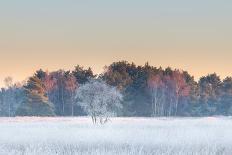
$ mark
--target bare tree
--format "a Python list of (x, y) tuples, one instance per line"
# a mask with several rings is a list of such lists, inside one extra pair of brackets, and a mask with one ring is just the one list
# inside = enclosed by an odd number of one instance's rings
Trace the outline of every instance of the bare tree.
[(115, 116), (120, 108), (122, 108), (121, 102), (122, 100), (122, 96), (120, 92), (115, 88), (108, 85), (104, 82), (99, 80), (90, 80), (89, 82), (79, 87), (79, 88), (76, 93), (76, 99), (79, 101), (77, 102), (89, 116), (91, 116), (93, 123), (96, 124), (98, 120), (102, 124), (107, 122), (111, 116)]
[(163, 104), (162, 100), (164, 96), (164, 84), (162, 80), (162, 75), (160, 74), (156, 74), (158, 75), (153, 75), (149, 77), (148, 82), (148, 86), (151, 96), (151, 104), (152, 116), (161, 116), (163, 113)]
[(70, 75), (66, 77), (66, 79), (65, 83), (66, 87), (65, 87), (68, 92), (68, 93), (70, 97), (71, 112), (71, 116), (74, 116), (74, 104), (75, 96), (75, 92), (78, 86), (78, 84), (75, 77), (71, 74)]
[(166, 88), (166, 103), (168, 104), (167, 109), (167, 116), (172, 116), (170, 115), (176, 116), (178, 111), (180, 98), (188, 96), (190, 92), (190, 87), (187, 83), (183, 73), (181, 71), (177, 70), (174, 70), (171, 75), (166, 75), (164, 78)]

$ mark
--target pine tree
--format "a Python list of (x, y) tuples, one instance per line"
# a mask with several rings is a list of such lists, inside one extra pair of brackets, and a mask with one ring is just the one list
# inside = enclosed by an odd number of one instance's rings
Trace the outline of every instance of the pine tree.
[(48, 101), (48, 97), (46, 95), (46, 91), (44, 85), (43, 85), (41, 80), (37, 77), (36, 76), (29, 78), (29, 79), (27, 83), (25, 87), (24, 85), (24, 96), (22, 104), (19, 108), (16, 113), (16, 115), (21, 116), (54, 116), (54, 109), (53, 104)]

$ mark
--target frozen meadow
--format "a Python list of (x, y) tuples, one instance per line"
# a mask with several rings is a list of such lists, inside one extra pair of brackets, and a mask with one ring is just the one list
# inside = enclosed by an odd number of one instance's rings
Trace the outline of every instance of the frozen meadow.
[(93, 125), (90, 118), (33, 118), (27, 117), (23, 118), (17, 117), (19, 118), (0, 118), (0, 155), (56, 155), (105, 155), (103, 154), (112, 155), (157, 155), (196, 155), (223, 155), (221, 154), (232, 155), (232, 118), (227, 117), (187, 118), (113, 118), (108, 124), (102, 125)]

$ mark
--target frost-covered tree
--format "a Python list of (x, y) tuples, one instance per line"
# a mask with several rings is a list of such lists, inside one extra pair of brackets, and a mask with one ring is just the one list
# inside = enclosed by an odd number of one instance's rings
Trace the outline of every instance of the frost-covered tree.
[(111, 116), (116, 116), (119, 109), (122, 108), (121, 102), (122, 100), (122, 96), (120, 92), (114, 87), (108, 85), (104, 82), (100, 80), (90, 80), (89, 82), (79, 87), (76, 93), (76, 100), (77, 102), (89, 116), (91, 116), (93, 122), (95, 125), (98, 121), (102, 124), (107, 122)]

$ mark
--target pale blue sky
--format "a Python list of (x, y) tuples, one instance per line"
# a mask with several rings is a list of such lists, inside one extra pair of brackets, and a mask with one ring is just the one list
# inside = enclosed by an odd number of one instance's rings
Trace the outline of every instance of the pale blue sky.
[(90, 66), (97, 72), (101, 72), (104, 65), (107, 65), (113, 61), (125, 59), (141, 64), (148, 60), (153, 65), (158, 66), (180, 68), (187, 70), (197, 78), (201, 76), (215, 71), (224, 78), (227, 75), (232, 76), (232, 4), (232, 0), (142, 0), (118, 0), (114, 1), (106, 0), (41, 0), (37, 1), (31, 0), (8, 0), (4, 1), (0, 1), (0, 53), (1, 57), (0, 62), (0, 80), (9, 75), (13, 76), (16, 80), (22, 80), (34, 72), (37, 68), (52, 70), (60, 68), (71, 69), (74, 65), (79, 64), (86, 66)]

